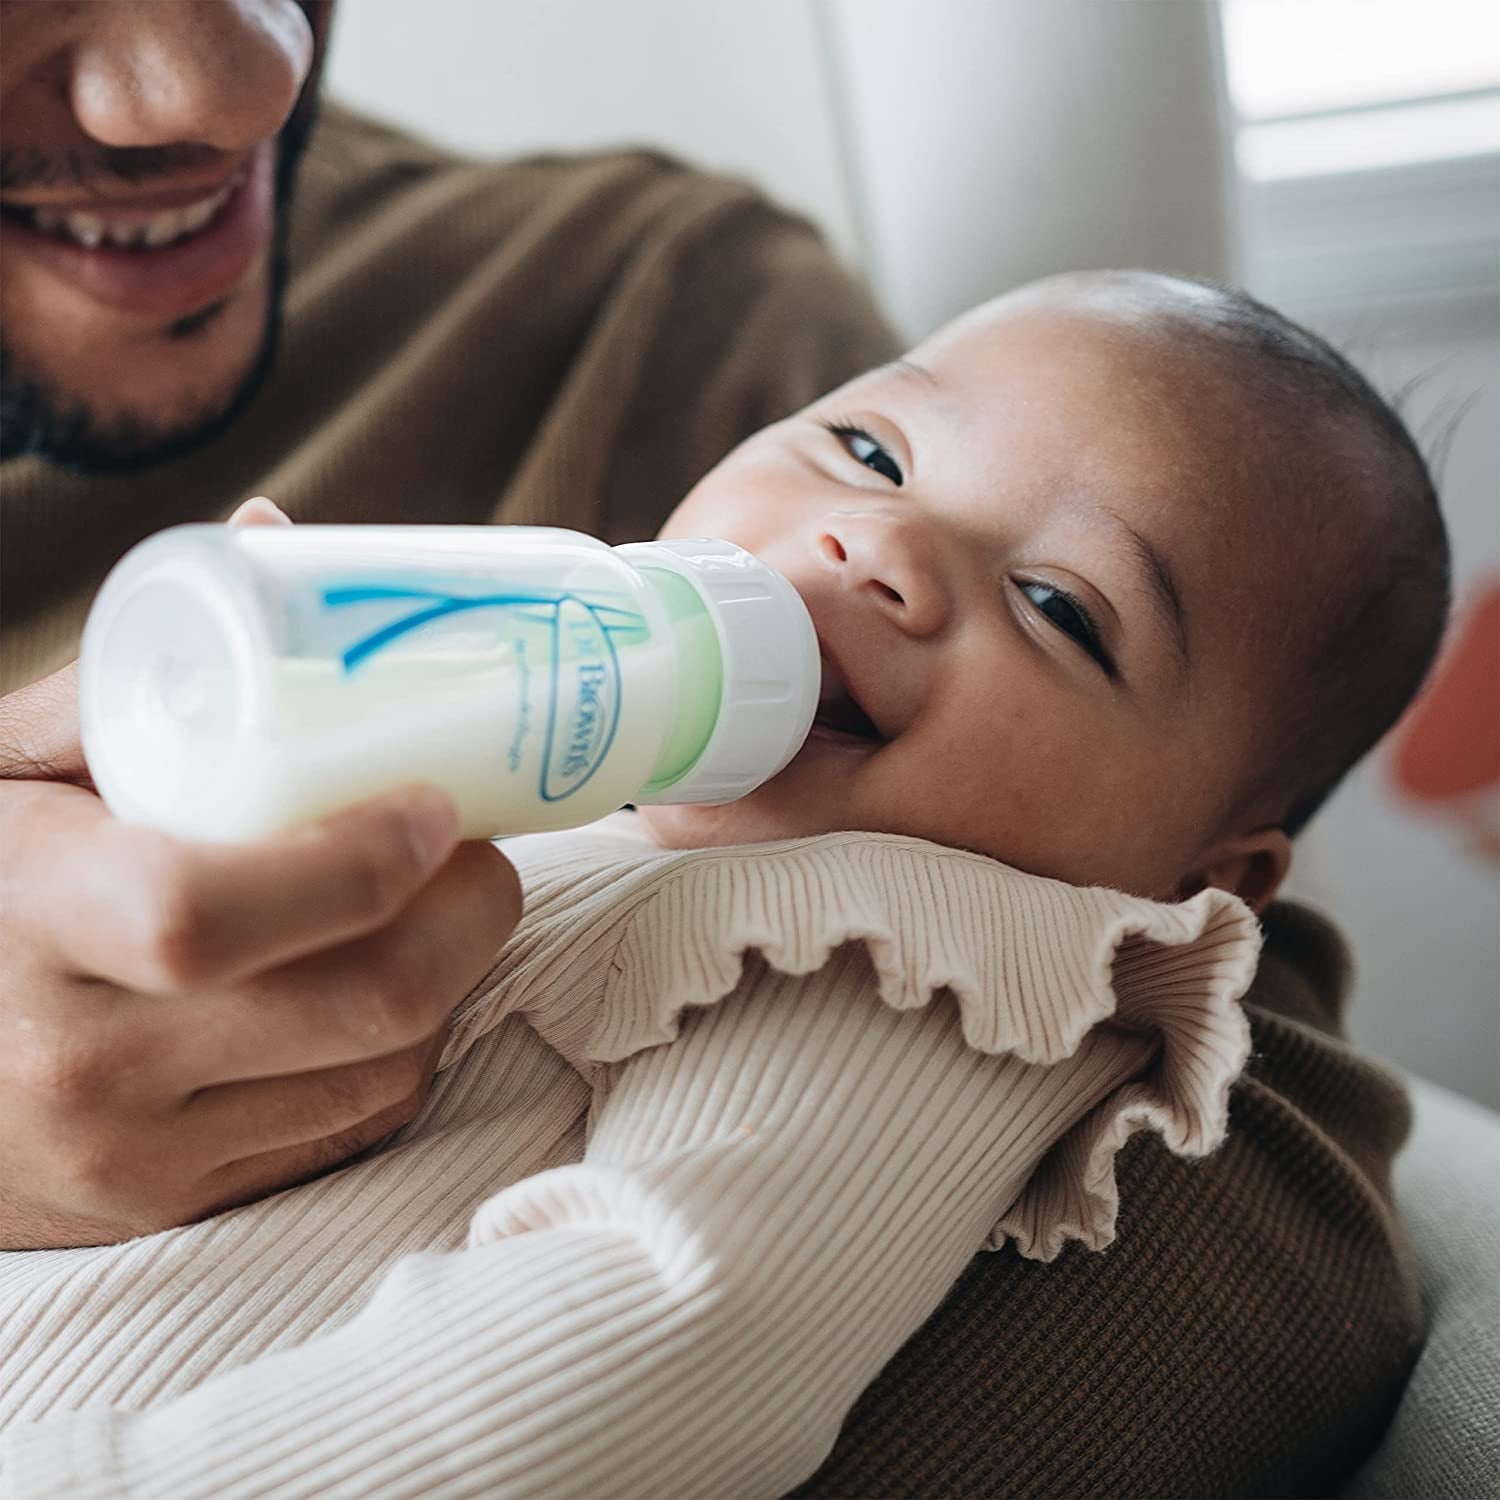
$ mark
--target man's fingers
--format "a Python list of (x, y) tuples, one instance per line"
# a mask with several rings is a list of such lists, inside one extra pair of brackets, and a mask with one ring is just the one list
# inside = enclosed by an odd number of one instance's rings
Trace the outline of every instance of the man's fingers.
[[(170, 1132), (170, 1140), (153, 1142), (137, 1130), (132, 1144), (123, 1144), (112, 1134), (109, 1148), (97, 1154), (105, 1175), (93, 1182), (86, 1206), (74, 1191), (64, 1212), (40, 1202), (32, 1212), (9, 1212), (0, 1231), (0, 1249), (33, 1249), (109, 1243), (195, 1221), (315, 1176), (389, 1137), (418, 1115), (446, 1036), (444, 1031), (400, 1055), (362, 1066), (277, 1081), (287, 1087), (255, 1084), (236, 1094), (213, 1090), (156, 1127)], [(233, 1154), (237, 1143), (289, 1138), (316, 1122), (330, 1119), (353, 1121), (333, 1133), (241, 1157)], [(194, 1147), (189, 1154), (181, 1148), (188, 1139)], [(213, 1108), (200, 1109), (212, 1096)]]
[(211, 984), (220, 985), (376, 929), (389, 922), (454, 850), (459, 816), (449, 798), (432, 787), (404, 788), (325, 819), (249, 845), (192, 844), (109, 819), (101, 805), (31, 807), (32, 817), (8, 819), (25, 877), (18, 895), (28, 906), (32, 929), (51, 941), (58, 963), (76, 973), (104, 978), (134, 989), (164, 993)]
[(228, 525), (291, 524), (291, 519), (273, 502), (266, 496), (255, 496), (242, 503), (228, 518)]
[[(207, 1083), (264, 1078), (338, 1067), (398, 1051), (434, 1033), (493, 963), (520, 917), (520, 882), (508, 859), (486, 843), (461, 845), (445, 866), (384, 929), (239, 982), (233, 989), (201, 996), (205, 1024), (174, 1040), (174, 1054), (183, 1073)], [(333, 1122), (296, 1140), (329, 1134), (338, 1126)]]
[(224, 1166), (198, 1185), (202, 1201), (195, 1214), (199, 1218), (263, 1198), (269, 1193), (305, 1182), (343, 1164), (389, 1137), (417, 1117), (426, 1092), (419, 1089), (418, 1095), (401, 1101), (346, 1130), (324, 1138), (273, 1150)]
[(53, 780), (89, 785), (90, 780), (79, 740), (77, 661), (0, 700), (0, 779)]
[(387, 1134), (400, 1126), (389, 1121), (393, 1111), (414, 1116), (429, 1084), (442, 1039), (429, 1037), (410, 1047), (354, 1065), (271, 1078), (241, 1080), (204, 1090), (187, 1103), (179, 1117), (179, 1128), (199, 1138), (232, 1144), (240, 1160), (335, 1138), (343, 1140), (369, 1121), (372, 1129), (383, 1123)]
[[(218, 1212), (310, 1178), (347, 1161), (412, 1122), (425, 1102), (447, 1033), (446, 1027), (405, 1053), (396, 1061), (382, 1060), (376, 1069), (366, 1065), (234, 1086), (230, 1091), (211, 1090), (192, 1106), (203, 1111), (194, 1122), (212, 1122), (212, 1128), (233, 1128), (237, 1114), (253, 1140), (292, 1134), (266, 1125), (284, 1114), (288, 1120), (326, 1121), (337, 1112), (360, 1117), (341, 1129), (275, 1147), (226, 1163), (200, 1184), (204, 1212)], [(362, 1101), (372, 1101), (383, 1094), (395, 1095), (387, 1104), (361, 1116)], [(413, 1066), (417, 1082), (413, 1089), (400, 1093)]]

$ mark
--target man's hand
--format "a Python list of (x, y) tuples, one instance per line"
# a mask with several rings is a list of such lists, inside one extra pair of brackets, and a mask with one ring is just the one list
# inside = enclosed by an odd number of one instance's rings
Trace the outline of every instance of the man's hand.
[(429, 1085), (452, 1008), (482, 975), (519, 918), (520, 886), (510, 863), (487, 843), (457, 844), (457, 815), (446, 796), (415, 786), (258, 844), (237, 846), (186, 843), (114, 820), (90, 788), (78, 741), (75, 670), (71, 666), (0, 703), (0, 1249), (104, 1244), (191, 1221), (314, 1175), (383, 1138), (414, 1117)]

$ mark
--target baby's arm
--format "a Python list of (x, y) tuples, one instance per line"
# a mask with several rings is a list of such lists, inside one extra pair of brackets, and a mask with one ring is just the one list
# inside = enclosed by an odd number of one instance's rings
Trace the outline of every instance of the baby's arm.
[(357, 1316), (333, 1333), (226, 1373), (149, 1412), (86, 1411), (9, 1432), (0, 1453), (6, 1495), (216, 1495), (266, 1487), (283, 1497), (382, 1496), (778, 1495), (816, 1468), (858, 1392), (936, 1305), (1050, 1143), (1138, 1063), (1127, 1042), (1085, 1043), (1071, 1058), (1047, 1068), (971, 1050), (946, 1002), (897, 1013), (878, 1002), (864, 953), (846, 948), (816, 974), (794, 980), (752, 964), (738, 991), (713, 1008), (689, 1012), (678, 1039), (615, 1064), (584, 1163), (528, 1179), (484, 1205), (465, 1251), (403, 1259)]

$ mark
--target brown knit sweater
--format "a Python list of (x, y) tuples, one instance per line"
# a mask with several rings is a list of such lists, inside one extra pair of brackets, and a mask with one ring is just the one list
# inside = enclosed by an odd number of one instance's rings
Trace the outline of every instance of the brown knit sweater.
[[(330, 521), (498, 521), (574, 525), (616, 541), (648, 535), (689, 484), (738, 439), (895, 350), (880, 317), (805, 225), (775, 211), (742, 185), (701, 177), (644, 152), (483, 166), (459, 161), (330, 108), (307, 155), (296, 207), (286, 333), (272, 380), (228, 433), (194, 454), (132, 476), (81, 478), (26, 459), (0, 467), (0, 688), (10, 691), (70, 659), (92, 590), (125, 548), (167, 523), (223, 517), (246, 494), (267, 492), (297, 518)], [(1325, 1493), (1372, 1447), (1399, 1395), (1421, 1335), (1413, 1278), (1390, 1200), (1389, 1164), (1408, 1127), (1405, 1097), (1390, 1075), (1351, 1053), (1339, 1036), (1348, 966), (1335, 933), (1307, 911), (1279, 905), (1267, 916), (1267, 950), (1249, 998), (1253, 1059), (1232, 1100), (1230, 1142), (1207, 1162), (1185, 1163), (1143, 1135), (1121, 1155), (1118, 1242), (1103, 1254), (1072, 1248), (1048, 1266), (1003, 1251), (977, 1259), (939, 1310), (864, 1393), (827, 1462), (799, 1496), (1286, 1496)]]

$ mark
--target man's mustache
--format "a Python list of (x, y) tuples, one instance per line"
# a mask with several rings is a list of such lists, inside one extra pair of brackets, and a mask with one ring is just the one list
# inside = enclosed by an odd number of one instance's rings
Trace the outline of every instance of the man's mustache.
[(0, 194), (35, 188), (70, 188), (107, 197), (109, 186), (134, 186), (157, 179), (165, 181), (184, 175), (201, 172), (222, 162), (226, 154), (208, 145), (178, 144), (158, 147), (75, 147), (52, 149), (24, 145), (0, 147)]

